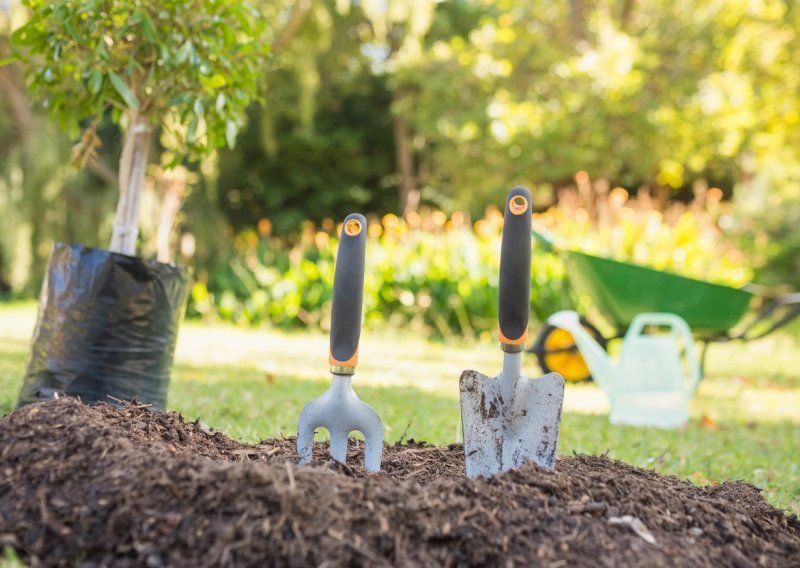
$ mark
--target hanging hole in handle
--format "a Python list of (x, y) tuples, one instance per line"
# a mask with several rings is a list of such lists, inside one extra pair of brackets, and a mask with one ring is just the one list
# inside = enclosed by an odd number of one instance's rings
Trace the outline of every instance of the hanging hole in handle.
[(524, 196), (520, 195), (516, 195), (511, 198), (509, 204), (509, 208), (512, 214), (517, 215), (521, 215), (525, 213), (529, 210), (528, 200)]
[(345, 232), (348, 236), (356, 236), (360, 234), (362, 230), (362, 226), (361, 222), (356, 219), (351, 219), (346, 223), (344, 228)]

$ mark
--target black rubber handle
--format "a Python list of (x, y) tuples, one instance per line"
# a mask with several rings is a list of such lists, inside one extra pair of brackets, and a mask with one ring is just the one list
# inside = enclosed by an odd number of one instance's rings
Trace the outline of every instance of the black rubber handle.
[(531, 194), (526, 188), (516, 187), (508, 193), (505, 209), (501, 248), (499, 288), (499, 327), (501, 343), (506, 350), (522, 350), (526, 341), (530, 307), (531, 267), (531, 239), (532, 219)]
[(330, 365), (354, 370), (357, 364), (357, 356), (361, 327), (365, 262), (367, 222), (363, 215), (354, 213), (347, 216), (344, 221), (338, 248), (334, 277), (330, 340)]

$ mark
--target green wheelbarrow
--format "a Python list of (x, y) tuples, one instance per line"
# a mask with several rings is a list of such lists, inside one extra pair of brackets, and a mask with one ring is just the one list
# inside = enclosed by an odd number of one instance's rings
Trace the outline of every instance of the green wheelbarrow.
[[(626, 262), (622, 262), (574, 251), (555, 250), (551, 240), (534, 230), (535, 241), (547, 250), (561, 255), (566, 265), (569, 284), (579, 292), (588, 296), (599, 312), (616, 331), (614, 335), (606, 337), (587, 319), (581, 318), (582, 325), (605, 349), (609, 341), (622, 338), (637, 314), (651, 312), (670, 313), (682, 317), (690, 327), (696, 339), (704, 344), (700, 358), (701, 374), (709, 344), (717, 342), (748, 341), (761, 338), (779, 329), (800, 315), (800, 293), (785, 294), (771, 299), (766, 298), (750, 287), (739, 289), (695, 279)], [(545, 324), (528, 352), (535, 354), (543, 371), (560, 373), (568, 382), (579, 382), (591, 379), (591, 374), (570, 333), (566, 330)], [(753, 306), (760, 303), (762, 307), (743, 325), (739, 326)]]

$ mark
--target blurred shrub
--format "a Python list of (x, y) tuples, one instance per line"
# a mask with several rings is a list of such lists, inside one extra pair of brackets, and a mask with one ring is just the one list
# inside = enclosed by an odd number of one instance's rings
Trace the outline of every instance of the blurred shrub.
[[(473, 223), (461, 212), (449, 217), (438, 211), (410, 215), (405, 221), (391, 214), (369, 220), (364, 305), (365, 326), (404, 326), (412, 332), (439, 337), (457, 335), (470, 338), (494, 333), (497, 325), (497, 293), (502, 214), (490, 207), (484, 217)], [(645, 190), (633, 199), (621, 188), (580, 193), (581, 178), (577, 187), (561, 191), (558, 206), (534, 216), (534, 227), (551, 232), (568, 248), (669, 270), (688, 276), (738, 286), (752, 277), (743, 254), (726, 239), (718, 224), (726, 209), (718, 193), (709, 189), (689, 204), (672, 203), (661, 209)], [(331, 291), (340, 226), (328, 218), (319, 227), (307, 221), (292, 243), (271, 235), (271, 223), (263, 218), (257, 228), (237, 234), (229, 261), (201, 277), (191, 293), (190, 315), (215, 315), (223, 319), (252, 324), (267, 322), (279, 328), (311, 327), (329, 329)], [(565, 280), (564, 266), (558, 256), (537, 250), (533, 251), (531, 315), (540, 321), (558, 310), (576, 306)]]
[[(439, 211), (402, 219), (390, 214), (369, 221), (366, 267), (364, 314), (365, 325), (403, 326), (416, 333), (441, 337), (455, 334), (471, 338), (494, 331), (497, 325), (497, 294), (502, 213), (494, 209), (472, 226), (463, 214), (456, 213), (449, 219)], [(227, 263), (196, 283), (191, 294), (190, 315), (218, 314), (222, 318), (240, 322), (257, 323), (265, 320), (280, 328), (304, 326), (329, 328), (331, 294), (339, 229), (330, 218), (319, 227), (307, 222), (297, 243), (291, 246), (268, 234), (269, 221), (260, 222), (261, 234), (254, 230), (242, 232), (235, 239), (235, 254)], [(542, 318), (571, 304), (565, 294), (563, 264), (554, 255), (540, 254), (533, 258), (531, 304), (533, 317)]]
[(688, 204), (654, 196), (647, 188), (640, 188), (633, 197), (621, 186), (610, 189), (605, 179), (592, 183), (584, 171), (576, 175), (576, 187), (566, 188), (559, 193), (558, 205), (535, 217), (534, 227), (552, 234), (558, 244), (566, 248), (668, 271), (688, 277), (739, 288), (753, 280), (753, 272), (748, 255), (738, 246), (739, 238), (731, 204), (723, 200), (722, 190), (696, 183), (693, 198)]

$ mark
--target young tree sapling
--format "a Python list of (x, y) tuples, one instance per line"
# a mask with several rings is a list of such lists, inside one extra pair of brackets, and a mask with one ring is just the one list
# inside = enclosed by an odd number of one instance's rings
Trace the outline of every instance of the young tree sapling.
[(174, 158), (175, 164), (185, 157), (199, 159), (224, 145), (233, 146), (248, 104), (258, 98), (257, 86), (270, 47), (263, 40), (265, 25), (258, 11), (247, 1), (199, 0), (23, 0), (31, 13), (30, 20), (12, 35), (17, 58), (25, 64), (29, 92), (40, 99), (63, 128), (75, 137), (85, 131), (75, 150), (76, 161), (83, 164), (92, 159), (98, 142), (95, 132), (96, 124), (107, 115), (125, 131), (118, 173), (119, 197), (110, 250), (132, 256), (136, 254), (140, 197), (144, 183), (153, 130), (174, 127), (182, 143)]

